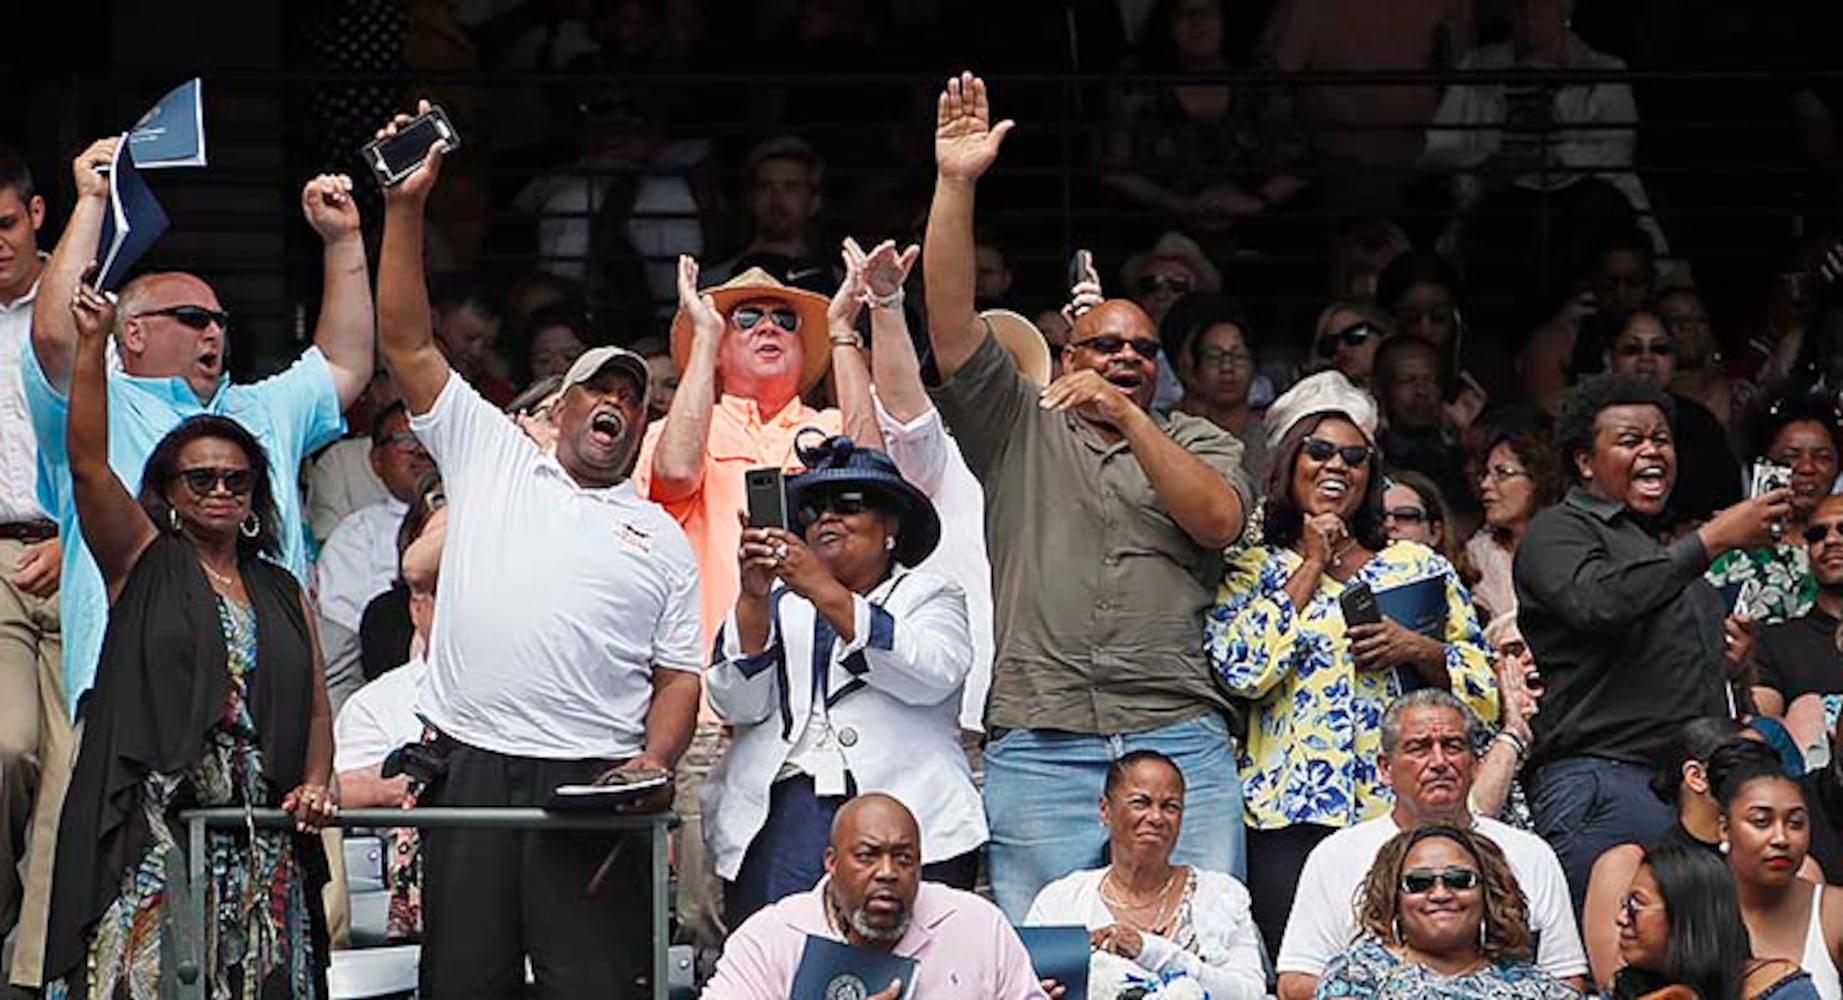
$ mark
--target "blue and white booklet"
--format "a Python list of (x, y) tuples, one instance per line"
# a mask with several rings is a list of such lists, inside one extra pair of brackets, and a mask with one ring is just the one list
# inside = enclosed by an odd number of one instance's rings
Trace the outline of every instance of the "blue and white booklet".
[(115, 291), (121, 286), (134, 266), (168, 227), (168, 217), (139, 172), (132, 156), (122, 155), (130, 146), (125, 134), (117, 146), (109, 177), (109, 197), (96, 256), (101, 265), (96, 287), (105, 292)]
[(894, 979), (903, 981), (898, 1000), (914, 1000), (916, 960), (887, 952), (858, 947), (818, 936), (808, 935), (790, 993), (790, 1000), (863, 1000), (886, 988)]
[(205, 166), (207, 161), (203, 115), (201, 79), (195, 78), (170, 91), (145, 113), (129, 133), (126, 141), (135, 166), (141, 169)]
[(1055, 979), (1065, 990), (1062, 1000), (1087, 1000), (1092, 949), (1090, 932), (1084, 927), (1077, 925), (1057, 926), (1019, 926), (1016, 930), (1030, 957), (1038, 979)]

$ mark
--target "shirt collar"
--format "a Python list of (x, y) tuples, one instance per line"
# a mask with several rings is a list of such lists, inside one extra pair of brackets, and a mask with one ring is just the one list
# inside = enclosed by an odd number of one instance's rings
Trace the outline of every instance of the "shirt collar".
[[(916, 955), (931, 941), (937, 928), (957, 911), (957, 904), (950, 893), (933, 891), (926, 881), (919, 883), (908, 929), (893, 950), (895, 954), (907, 957)], [(833, 940), (843, 940), (842, 935), (831, 925), (826, 912), (826, 895), (831, 877), (826, 874), (812, 891), (796, 905), (786, 908), (785, 921), (790, 928), (803, 934), (817, 936)]]
[(123, 371), (119, 374), (148, 394), (162, 398), (176, 407), (213, 411), (229, 380), (228, 374), (221, 374), (209, 399), (201, 401), (185, 378), (177, 376), (156, 377), (136, 376)]
[(610, 487), (586, 487), (577, 482), (561, 465), (552, 451), (540, 451), (539, 470), (554, 476), (573, 490), (585, 496), (615, 505), (631, 505), (637, 501), (637, 496), (631, 475)]
[(29, 290), (18, 299), (10, 303), (0, 303), (0, 313), (10, 312), (23, 308), (30, 308), (35, 301), (43, 276), (43, 266), (49, 261), (49, 254), (43, 251), (38, 251), (37, 256), (41, 264), (41, 269), (39, 277), (35, 279)]
[(1580, 485), (1570, 489), (1566, 497), (1565, 502), (1605, 523), (1609, 524), (1622, 514), (1627, 513), (1625, 505), (1590, 492)]
[(719, 406), (746, 425), (776, 425), (784, 428), (793, 426), (807, 418), (809, 412), (800, 396), (796, 394), (779, 411), (764, 415), (758, 402), (754, 398), (728, 394), (720, 396)]

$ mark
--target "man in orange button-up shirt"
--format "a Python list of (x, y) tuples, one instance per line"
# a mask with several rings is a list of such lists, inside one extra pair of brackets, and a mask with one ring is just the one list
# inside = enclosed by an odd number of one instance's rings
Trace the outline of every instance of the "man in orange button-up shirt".
[[(862, 299), (860, 282), (850, 277), (830, 302), (819, 294), (785, 285), (757, 267), (700, 293), (695, 260), (682, 256), (679, 277), (680, 307), (672, 326), (671, 351), (682, 378), (667, 415), (649, 428), (633, 475), (640, 494), (661, 504), (680, 522), (692, 544), (699, 567), (705, 649), (739, 594), (740, 512), (745, 511), (744, 471), (752, 467), (777, 466), (792, 472), (803, 468), (795, 449), (796, 438), (810, 427), (829, 435), (847, 432), (871, 447), (882, 448), (873, 414), (854, 414), (848, 422), (838, 409), (815, 410), (799, 395), (817, 385), (831, 365), (836, 380), (870, 379), (854, 324)], [(721, 894), (704, 856), (695, 792), (720, 749), (719, 725), (706, 706), (678, 779), (676, 808), (684, 820), (680, 841), (681, 919), (701, 944), (721, 941)], [(840, 398), (868, 397), (840, 389)]]

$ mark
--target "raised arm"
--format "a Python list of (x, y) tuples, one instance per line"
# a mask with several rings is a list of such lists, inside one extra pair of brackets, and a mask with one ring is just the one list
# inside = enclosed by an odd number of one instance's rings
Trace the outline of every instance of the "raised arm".
[(347, 175), (321, 175), (309, 181), (302, 191), (302, 205), (305, 218), (323, 241), (323, 292), (314, 342), (325, 356), (333, 377), (342, 412), (353, 404), (371, 380), (376, 344), (376, 322), (359, 213), (351, 195), (352, 181)]
[(94, 280), (98, 266), (91, 262), (80, 274), (80, 282), (70, 303), (70, 325), (76, 337), (76, 350), (69, 381), (68, 451), (77, 512), (83, 538), (97, 562), (112, 600), (137, 561), (157, 536), (157, 528), (109, 465), (107, 363), (106, 344), (114, 325), (115, 305), (87, 282)]
[(690, 318), (693, 328), (692, 344), (676, 391), (655, 448), (651, 473), (651, 499), (664, 503), (680, 502), (694, 495), (702, 486), (706, 448), (717, 395), (717, 358), (727, 323), (709, 295), (697, 291), (698, 264), (692, 257), (680, 256), (678, 284), (679, 308)]
[(919, 363), (902, 306), (901, 294), (911, 269), (920, 255), (920, 246), (912, 245), (898, 254), (894, 241), (887, 241), (866, 254), (866, 283), (871, 296), (879, 303), (895, 295), (895, 301), (889, 307), (879, 308), (874, 301), (871, 316), (872, 342), (871, 362), (872, 382), (885, 411), (899, 423), (908, 424), (934, 407), (922, 383)]
[(53, 388), (61, 394), (69, 392), (78, 334), (70, 308), (82, 276), (97, 254), (108, 200), (108, 166), (112, 162), (118, 138), (98, 139), (73, 161), (77, 198), (70, 218), (41, 278), (34, 307), (31, 337), (39, 365)]
[[(856, 329), (857, 317), (870, 297), (867, 293), (864, 271), (866, 255), (853, 239), (846, 238), (842, 252), (845, 276), (828, 307), (828, 332), (831, 345), (831, 369), (835, 396), (841, 411), (843, 432), (861, 446), (886, 451), (870, 393), (871, 372)], [(889, 311), (873, 304), (873, 314)], [(901, 308), (898, 294), (895, 307)]]
[(937, 182), (924, 240), (926, 309), (935, 364), (942, 378), (948, 378), (964, 364), (985, 339), (984, 326), (974, 310), (975, 267), (974, 208), (976, 182), (993, 163), (1004, 139), (1015, 124), (1008, 119), (992, 125), (984, 81), (968, 72), (950, 80), (938, 100), (936, 140)]
[[(377, 308), (379, 340), (384, 360), (412, 415), (427, 413), (448, 381), (452, 369), (436, 345), (423, 261), (426, 200), (439, 176), (444, 147), (436, 145), (423, 164), (400, 183), (385, 190), (385, 221), (378, 278)], [(411, 118), (400, 114), (378, 134), (393, 134)], [(427, 101), (419, 102), (419, 113), (428, 109)]]

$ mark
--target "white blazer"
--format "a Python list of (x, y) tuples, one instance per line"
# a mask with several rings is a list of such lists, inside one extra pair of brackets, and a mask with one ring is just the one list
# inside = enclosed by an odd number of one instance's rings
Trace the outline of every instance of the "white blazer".
[[(825, 700), (834, 738), (859, 793), (882, 792), (903, 801), (920, 823), (924, 862), (946, 860), (979, 847), (988, 837), (982, 802), (960, 743), (958, 718), (961, 693), (974, 656), (964, 594), (956, 584), (932, 574), (898, 568), (868, 595), (855, 595), (854, 641), (846, 643), (833, 636), (822, 660), (825, 666)], [(767, 821), (771, 788), (805, 728), (813, 707), (816, 613), (810, 602), (776, 585), (768, 646), (760, 654), (741, 654), (733, 607), (717, 639), (715, 660), (705, 673), (709, 702), (723, 720), (735, 726), (734, 740), (699, 791), (706, 845), (719, 876), (734, 881), (749, 845)]]

